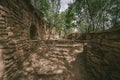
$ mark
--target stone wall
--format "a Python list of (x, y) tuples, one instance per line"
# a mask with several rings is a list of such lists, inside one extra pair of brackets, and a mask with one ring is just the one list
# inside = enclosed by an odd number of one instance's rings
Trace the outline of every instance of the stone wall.
[(64, 37), (67, 39), (74, 40), (79, 40), (79, 37), (82, 36), (82, 33), (78, 32), (73, 32), (75, 33), (71, 33)]
[[(5, 79), (13, 80), (14, 76), (16, 76), (18, 75), (21, 68), (22, 67), (18, 65), (21, 65), (22, 59), (23, 61), (25, 57), (22, 56), (27, 54), (18, 46), (19, 45), (18, 41), (21, 41), (35, 39), (43, 39), (44, 31), (44, 25), (43, 14), (37, 10), (31, 5), (29, 0), (0, 0), (0, 79), (4, 77), (4, 79), (7, 78)], [(30, 31), (30, 30), (34, 30), (35, 31)], [(25, 45), (23, 48), (26, 47)]]
[(43, 33), (44, 29), (44, 25), (42, 24), (44, 24), (43, 15), (41, 12), (35, 9), (34, 8), (29, 2), (25, 2), (24, 0), (8, 0), (10, 1), (5, 0), (1, 0), (0, 4), (1, 8), (0, 9), (1, 9), (1, 13), (3, 14), (1, 14), (5, 19), (7, 28), (9, 31), (9, 36), (15, 39), (19, 40), (30, 39), (30, 30), (31, 26), (35, 27), (37, 29), (36, 31), (38, 35), (37, 38), (40, 39), (41, 39), (41, 37)]
[(90, 74), (91, 78), (91, 80), (120, 80), (120, 28), (116, 29), (111, 29), (106, 31), (100, 32), (96, 32), (95, 34), (95, 32), (87, 34), (85, 38), (84, 36), (84, 46), (85, 46), (84, 50), (84, 54), (86, 54), (86, 66), (88, 67), (87, 69)]

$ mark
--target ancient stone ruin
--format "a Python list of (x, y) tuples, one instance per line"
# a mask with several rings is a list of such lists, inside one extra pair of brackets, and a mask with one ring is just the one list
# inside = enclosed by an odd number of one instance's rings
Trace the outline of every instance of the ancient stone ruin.
[(46, 40), (44, 39), (45, 33), (45, 23), (43, 17), (43, 13), (34, 8), (31, 4), (29, 0), (0, 0), (0, 80), (120, 80), (120, 28), (108, 30), (103, 32), (90, 33), (83, 36), (77, 37), (77, 41), (75, 37), (74, 40)]
[(88, 71), (90, 74), (90, 76), (94, 76), (90, 79), (93, 80), (119, 80), (120, 78), (120, 50), (120, 27), (116, 29), (111, 29), (101, 32), (91, 33), (87, 34), (85, 38), (84, 39), (85, 44), (84, 48), (85, 52), (84, 52), (86, 55), (86, 63), (88, 70)]
[[(30, 2), (29, 0), (23, 1), (25, 0), (0, 0), (0, 60), (0, 77), (4, 76), (9, 77), (7, 76), (11, 77), (17, 73), (18, 68), (20, 64), (18, 66), (19, 60), (24, 57), (22, 56), (25, 55), (21, 47), (22, 45), (25, 48), (26, 43), (21, 43), (22, 41), (27, 40), (38, 40), (43, 39), (42, 37), (44, 34), (44, 27), (43, 14), (39, 11), (35, 9), (34, 8), (29, 2)], [(28, 48), (27, 45), (26, 47)]]

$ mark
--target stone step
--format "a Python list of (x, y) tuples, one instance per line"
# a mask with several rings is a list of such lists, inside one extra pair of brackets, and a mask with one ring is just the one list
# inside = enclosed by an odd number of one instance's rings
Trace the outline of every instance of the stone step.
[(62, 52), (58, 51), (54, 51), (49, 54), (46, 55), (48, 55), (61, 56), (67, 56), (72, 55), (70, 56), (78, 54), (84, 51), (80, 50), (82, 51), (78, 50), (72, 50), (74, 51)]
[(84, 45), (80, 44), (57, 44), (54, 46), (64, 46), (62, 47), (66, 46), (65, 47), (69, 46), (74, 47), (82, 47)]
[(16, 50), (17, 49), (15, 49), (3, 49), (4, 56), (5, 55), (13, 54)]
[(67, 56), (69, 54), (65, 53), (59, 53), (61, 52), (57, 53), (59, 52), (53, 52), (55, 53), (47, 54), (45, 55), (49, 56), (53, 55), (58, 56)]
[(5, 24), (7, 23), (3, 20), (0, 20), (0, 24)]
[(53, 55), (68, 55), (69, 51), (67, 52), (62, 52), (64, 51), (60, 52), (62, 51), (54, 51), (50, 53)]
[(70, 51), (71, 50), (75, 50), (79, 51), (83, 50), (83, 47), (73, 47), (69, 46), (71, 47), (65, 46), (58, 46), (60, 47), (56, 47), (49, 50), (54, 53), (54, 52), (61, 53), (66, 52), (66, 53)]
[(6, 24), (4, 21), (0, 21), (0, 26), (4, 27)]
[(11, 54), (7, 55), (3, 55), (4, 59), (5, 60), (9, 60), (13, 58), (14, 60), (14, 54)]
[(70, 49), (64, 48), (54, 47), (52, 48), (51, 46), (50, 50), (52, 51), (56, 51), (57, 49), (57, 51), (61, 50), (68, 51)]
[(0, 6), (0, 11), (9, 12), (9, 10), (5, 7), (1, 5)]
[(8, 60), (6, 60), (4, 61), (5, 65), (9, 65), (8, 64), (13, 62), (13, 58), (12, 58)]
[(68, 56), (68, 53), (70, 52), (65, 52), (55, 51), (51, 51), (53, 52), (49, 52), (44, 55), (48, 56), (52, 55), (59, 56)]
[(17, 71), (17, 67), (13, 66), (11, 67), (7, 70), (6, 71), (5, 73), (7, 74), (7, 78), (10, 79), (10, 76), (11, 74), (16, 72)]
[(0, 28), (7, 28), (6, 24), (0, 24)]
[(6, 30), (0, 29), (0, 33), (4, 33), (4, 32), (8, 33), (8, 31)]
[(0, 13), (1, 18), (0, 16), (0, 21), (5, 21), (5, 19)]
[(0, 21), (3, 20), (1, 21), (5, 21), (5, 18), (4, 17), (0, 17)]
[(65, 57), (69, 55), (66, 53), (67, 54), (62, 54), (58, 53), (60, 54), (53, 54), (49, 56), (52, 56), (61, 57)]
[(0, 36), (3, 35), (8, 35), (8, 33), (6, 32), (0, 32)]
[(0, 35), (0, 40), (4, 40), (3, 41), (8, 39), (8, 36), (6, 35), (2, 35), (1, 37)]
[(12, 66), (15, 65), (13, 61), (12, 62), (6, 65), (5, 66), (5, 70), (9, 70), (9, 68), (10, 68), (14, 67)]
[(5, 72), (7, 74), (7, 78), (11, 80), (13, 80), (11, 78), (13, 77), (13, 73), (14, 75), (17, 71), (17, 67), (16, 69), (15, 66), (11, 66), (13, 67), (9, 67), (11, 68)]
[(4, 25), (1, 26), (0, 24), (0, 30), (6, 30), (7, 29), (6, 25), (2, 26)]
[(5, 15), (6, 12), (2, 9), (0, 9), (0, 15), (3, 15), (1, 16)]
[(56, 54), (67, 53), (70, 51), (62, 50), (55, 50), (50, 52), (52, 52), (52, 53)]
[(8, 39), (1, 39), (0, 42), (0, 44), (3, 44), (8, 42)]
[(17, 47), (14, 45), (9, 45), (5, 43), (1, 46), (0, 47), (2, 49), (15, 49)]
[[(39, 40), (39, 42), (49, 44), (72, 44), (81, 43), (81, 41), (77, 40), (79, 41), (69, 40)], [(35, 40), (34, 42), (36, 42)]]
[(9, 41), (9, 43), (7, 44), (12, 45), (16, 45), (16, 41)]
[(66, 57), (66, 55), (53, 55), (55, 54), (48, 56), (54, 58), (59, 59), (63, 59), (63, 61)]
[[(13, 80), (17, 80), (15, 79), (20, 72), (19, 70), (15, 71), (17, 70), (13, 71), (10, 73), (9, 72), (9, 76), (8, 79)], [(20, 76), (20, 75), (19, 74), (19, 76)]]
[(69, 49), (74, 48), (79, 48), (79, 46), (55, 46), (58, 48), (69, 48), (67, 49), (71, 48)]

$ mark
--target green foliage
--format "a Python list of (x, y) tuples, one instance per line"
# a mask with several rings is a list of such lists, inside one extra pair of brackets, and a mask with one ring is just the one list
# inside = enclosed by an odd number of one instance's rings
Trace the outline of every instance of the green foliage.
[(111, 16), (111, 23), (112, 27), (120, 27), (120, 0), (111, 0), (110, 5), (110, 9), (109, 7), (108, 12)]
[(72, 23), (74, 15), (74, 13), (73, 4), (69, 4), (69, 6), (65, 16), (66, 28), (68, 28), (68, 29), (72, 27), (73, 27), (74, 24)]
[(74, 2), (69, 4), (69, 6), (67, 10), (63, 12), (60, 13), (59, 11), (60, 9), (60, 0), (33, 0), (33, 2), (34, 6), (43, 11), (45, 15), (45, 19), (47, 24), (47, 27), (55, 27), (58, 32), (61, 33), (68, 33), (74, 31), (74, 28), (76, 28), (79, 30), (77, 31), (85, 32), (98, 31), (107, 29), (113, 27), (120, 27), (120, 0), (74, 0)]
[(71, 27), (69, 26), (73, 27), (75, 26), (71, 26), (72, 21), (76, 21), (76, 23), (75, 24), (79, 31), (86, 32), (96, 31), (103, 30), (107, 29), (111, 27), (116, 27), (114, 26), (118, 27), (119, 26), (120, 28), (120, 0), (75, 0), (75, 2), (73, 4), (69, 5), (68, 13), (67, 14), (66, 18), (67, 18), (66, 22), (69, 27)]
[(57, 20), (56, 19), (56, 18), (58, 15), (60, 7), (60, 0), (33, 0), (33, 5), (40, 10), (46, 15), (44, 16), (47, 24), (48, 26), (46, 27), (53, 27), (55, 24)]
[(45, 12), (46, 11), (50, 8), (50, 5), (48, 0), (32, 0), (32, 3), (36, 8)]

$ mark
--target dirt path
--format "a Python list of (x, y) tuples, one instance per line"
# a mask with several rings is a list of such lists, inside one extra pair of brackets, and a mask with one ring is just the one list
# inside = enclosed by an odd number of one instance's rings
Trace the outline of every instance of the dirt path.
[(87, 68), (86, 64), (85, 66), (86, 62), (85, 54), (81, 53), (80, 55), (79, 53), (76, 59), (76, 61), (72, 62), (73, 68), (72, 69), (75, 76), (74, 80), (93, 80), (91, 79), (90, 79), (89, 74), (87, 72)]

